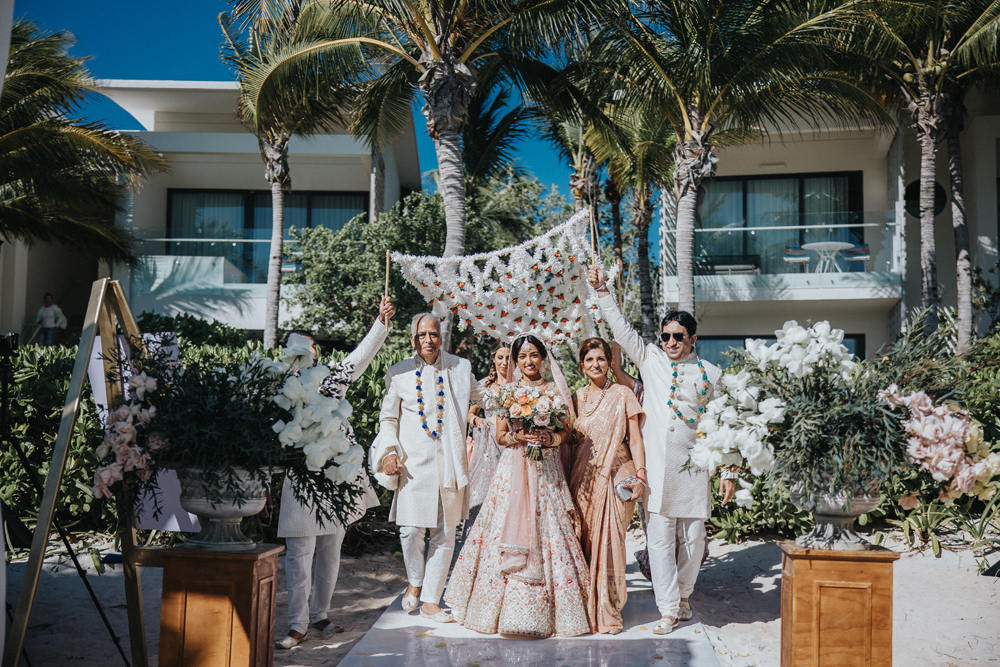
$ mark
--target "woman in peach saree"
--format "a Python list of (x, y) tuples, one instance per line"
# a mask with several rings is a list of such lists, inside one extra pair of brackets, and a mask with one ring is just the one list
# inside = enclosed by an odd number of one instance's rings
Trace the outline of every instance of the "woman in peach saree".
[[(570, 488), (580, 512), (582, 526), (581, 543), (591, 573), (588, 600), (588, 614), (600, 633), (616, 634), (624, 630), (621, 612), (627, 599), (625, 575), (626, 563), (625, 532), (633, 516), (635, 502), (644, 494), (646, 473), (640, 421), (643, 411), (633, 392), (625, 386), (610, 382), (609, 371), (612, 354), (609, 344), (600, 338), (590, 338), (582, 343), (579, 353), (581, 371), (591, 382), (574, 394), (577, 415), (572, 469), (569, 480)], [(617, 494), (615, 487), (622, 482), (624, 499)]]

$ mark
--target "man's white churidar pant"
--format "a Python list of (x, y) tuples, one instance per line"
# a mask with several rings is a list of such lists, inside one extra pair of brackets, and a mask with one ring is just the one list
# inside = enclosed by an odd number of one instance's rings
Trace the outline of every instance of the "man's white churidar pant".
[(661, 617), (669, 616), (678, 619), (681, 598), (688, 598), (693, 591), (701, 565), (706, 545), (706, 531), (703, 518), (671, 518), (647, 511), (646, 533), (651, 575), (655, 598)]
[[(306, 634), (310, 621), (314, 623), (326, 619), (338, 577), (342, 543), (347, 530), (338, 522), (336, 532), (326, 535), (286, 538), (286, 560), (285, 565), (289, 623), (290, 630)], [(310, 603), (310, 588), (312, 592)]]
[[(443, 594), (448, 573), (450, 568), (455, 545), (456, 527), (446, 525), (443, 508), (439, 502), (437, 526), (429, 529), (421, 527), (400, 526), (400, 533), (403, 557), (409, 585), (421, 588), (420, 602), (438, 605)], [(424, 535), (426, 530), (430, 530), (430, 539), (425, 553)]]

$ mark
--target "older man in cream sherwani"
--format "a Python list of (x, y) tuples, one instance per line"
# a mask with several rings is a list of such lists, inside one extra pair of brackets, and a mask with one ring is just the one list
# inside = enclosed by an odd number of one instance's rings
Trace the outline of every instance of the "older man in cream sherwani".
[[(654, 634), (668, 634), (683, 620), (691, 619), (692, 613), (688, 598), (693, 590), (704, 553), (706, 540), (705, 521), (711, 513), (710, 478), (706, 472), (682, 471), (697, 437), (697, 428), (703, 408), (722, 390), (720, 368), (699, 358), (693, 349), (696, 338), (696, 322), (691, 314), (672, 310), (661, 322), (663, 347), (646, 343), (624, 318), (605, 284), (605, 278), (600, 268), (591, 266), (588, 281), (597, 290), (599, 307), (621, 348), (637, 366), (641, 374), (645, 392), (644, 405), (647, 417), (642, 429), (648, 472), (638, 475), (649, 481), (643, 499), (647, 513), (647, 544), (653, 588), (661, 619), (653, 628)], [(722, 490), (727, 502), (736, 488), (730, 474), (724, 474)]]
[[(421, 616), (440, 622), (453, 622), (450, 612), (441, 610), (439, 605), (453, 554), (456, 528), (460, 521), (468, 517), (468, 466), (465, 445), (466, 423), (470, 400), (479, 400), (486, 394), (473, 375), (469, 361), (441, 351), (440, 323), (434, 315), (424, 313), (414, 317), (411, 332), (416, 355), (390, 367), (386, 379), (387, 390), (380, 413), (380, 430), (369, 456), (369, 463), (379, 483), (395, 492), (389, 519), (399, 524), (404, 561), (409, 585), (403, 599), (403, 607), (408, 611), (416, 609), (419, 597)], [(429, 546), (425, 555), (424, 534), (430, 529)]]

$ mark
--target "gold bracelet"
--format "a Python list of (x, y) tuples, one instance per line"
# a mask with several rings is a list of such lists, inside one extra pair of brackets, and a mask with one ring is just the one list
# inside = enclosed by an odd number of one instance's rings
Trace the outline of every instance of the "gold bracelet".
[(559, 446), (562, 441), (562, 436), (558, 433), (552, 433), (552, 440), (549, 447), (555, 447)]

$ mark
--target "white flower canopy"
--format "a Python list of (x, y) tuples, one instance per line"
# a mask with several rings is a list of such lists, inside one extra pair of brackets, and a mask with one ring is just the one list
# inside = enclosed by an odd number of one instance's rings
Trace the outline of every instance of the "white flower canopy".
[(532, 333), (547, 344), (572, 343), (595, 334), (595, 326), (603, 328), (596, 302), (597, 296), (586, 280), (587, 265), (594, 259), (587, 231), (589, 210), (584, 209), (546, 233), (522, 244), (487, 253), (446, 258), (393, 253), (392, 258), (400, 267), (405, 279), (416, 287), (428, 302), (434, 315), (442, 319), (450, 313), (459, 315), (459, 329), (471, 327), (478, 332), (500, 340), (513, 340), (519, 333)]

